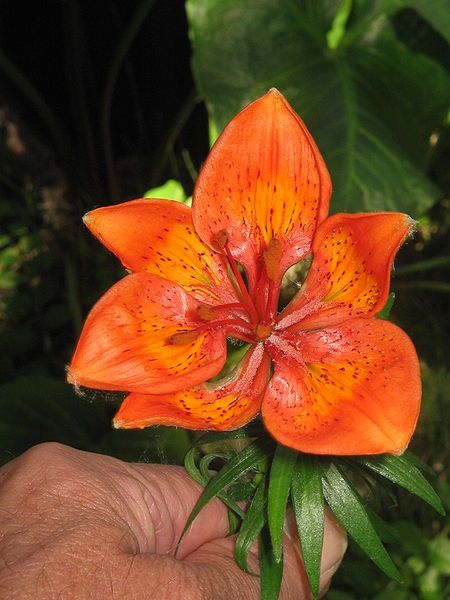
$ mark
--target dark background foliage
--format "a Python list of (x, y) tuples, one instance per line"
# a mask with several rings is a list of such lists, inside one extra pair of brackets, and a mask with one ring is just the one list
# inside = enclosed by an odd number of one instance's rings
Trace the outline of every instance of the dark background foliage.
[[(181, 461), (190, 439), (186, 432), (160, 428), (136, 432), (114, 432), (109, 424), (119, 398), (99, 394), (80, 397), (64, 382), (64, 372), (88, 309), (124, 271), (83, 229), (80, 218), (90, 208), (139, 196), (170, 178), (180, 181), (189, 196), (212, 136), (239, 108), (275, 84), (285, 93), (307, 122), (324, 153), (334, 179), (334, 210), (406, 210), (419, 220), (417, 234), (400, 252), (392, 285), (397, 297), (391, 317), (413, 337), (424, 369), (424, 407), (414, 445), (415, 452), (433, 468), (438, 489), (448, 507), (448, 481), (445, 474), (448, 434), (448, 291), (449, 169), (450, 132), (448, 123), (450, 10), (444, 1), (359, 0), (355, 2), (283, 0), (190, 0), (186, 4), (172, 0), (123, 2), (119, 0), (27, 2), (5, 0), (0, 7), (0, 461), (5, 462), (39, 441), (54, 440), (132, 460)], [(419, 598), (441, 600), (449, 593), (444, 577), (450, 575), (448, 525), (417, 501), (383, 497), (383, 517), (397, 523), (398, 539), (390, 548), (405, 577), (406, 587), (390, 584), (352, 547), (328, 597), (335, 600), (372, 598), (398, 600)]]

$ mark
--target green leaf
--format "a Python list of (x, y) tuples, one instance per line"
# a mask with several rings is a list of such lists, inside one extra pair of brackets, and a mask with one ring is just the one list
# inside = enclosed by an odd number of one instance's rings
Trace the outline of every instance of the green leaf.
[[(240, 452), (232, 459), (218, 472), (216, 476), (210, 479), (191, 512), (178, 542), (178, 547), (184, 535), (191, 524), (200, 512), (212, 498), (220, 495), (226, 487), (237, 480), (250, 469), (255, 466), (267, 456), (268, 450), (272, 444), (263, 439), (252, 443)], [(191, 474), (191, 469), (195, 476), (195, 470), (192, 466), (192, 456), (194, 455), (189, 452), (188, 466), (186, 468), (189, 474)], [(228, 501), (224, 494), (222, 498), (232, 509), (234, 504)], [(198, 471), (202, 477), (205, 481), (205, 476)], [(237, 507), (243, 517), (242, 511)]]
[(431, 150), (429, 136), (444, 123), (447, 114), (450, 78), (445, 69), (428, 57), (411, 52), (396, 38), (387, 18), (364, 21), (361, 28), (354, 22), (334, 52), (329, 49), (326, 38), (336, 13), (336, 2), (321, 0), (314, 2), (283, 0), (188, 0), (187, 6), (193, 50), (193, 66), (198, 87), (206, 99), (211, 117), (220, 129), (244, 106), (274, 86), (284, 93), (310, 129), (329, 167), (334, 187), (332, 211), (397, 210), (419, 216), (438, 199), (440, 193), (426, 175)]
[(403, 8), (409, 8), (414, 10), (433, 27), (436, 31), (440, 33), (447, 42), (450, 42), (450, 4), (442, 0), (384, 0), (380, 2), (376, 0), (381, 7), (393, 13)]
[(381, 476), (406, 489), (419, 497), (426, 502), (442, 515), (446, 514), (440, 499), (432, 487), (417, 468), (404, 456), (384, 455), (375, 457), (358, 459), (361, 464)]
[(281, 562), (283, 547), (283, 534), (287, 503), (293, 474), (298, 454), (296, 451), (281, 445), (277, 445), (270, 470), (268, 496), (268, 522), (273, 548), (273, 552), (276, 560)]
[(260, 583), (261, 587), (260, 596), (260, 600), (278, 600), (281, 584), (283, 569), (283, 560), (277, 561), (274, 554), (268, 529), (266, 527), (262, 530), (259, 555), (260, 573)]
[(218, 459), (223, 459), (228, 460), (232, 457), (228, 453), (212, 452), (214, 453), (209, 453), (202, 457), (199, 464), (199, 469), (206, 481), (210, 481), (209, 480), (216, 475), (210, 471), (210, 465), (213, 460)]
[(395, 533), (395, 531), (390, 524), (383, 519), (367, 505), (365, 505), (365, 510), (376, 532), (382, 541), (388, 543), (392, 543), (398, 541), (398, 537)]
[(376, 315), (379, 319), (386, 320), (388, 319), (393, 306), (395, 301), (395, 293), (392, 291), (389, 295), (385, 304), (381, 311), (376, 314), (378, 315)]
[(335, 464), (332, 463), (324, 467), (322, 474), (322, 482), (325, 499), (336, 517), (349, 534), (374, 563), (391, 578), (401, 582), (401, 576), (381, 542), (375, 530), (359, 496)]
[(252, 481), (245, 481), (243, 482), (230, 485), (227, 491), (228, 498), (232, 499), (234, 501), (239, 502), (246, 501), (254, 494), (255, 488)]
[(235, 559), (240, 568), (249, 573), (251, 573), (248, 568), (247, 559), (248, 553), (253, 543), (260, 533), (265, 523), (266, 481), (264, 478), (259, 484), (254, 495), (251, 503), (244, 518), (238, 535), (236, 540), (235, 551)]
[[(208, 454), (201, 458), (199, 467), (197, 467), (196, 459), (199, 452), (198, 448), (192, 447), (186, 454), (184, 464), (186, 470), (192, 479), (201, 485), (206, 488), (208, 484), (215, 476), (208, 471), (208, 468), (211, 461), (218, 457), (222, 457), (225, 455), (214, 453)], [(245, 514), (239, 506), (235, 502), (233, 498), (229, 498), (225, 492), (218, 492), (216, 495), (237, 515), (241, 518), (243, 518)], [(233, 524), (230, 520), (230, 528)], [(182, 536), (180, 537), (179, 543), (181, 542)]]
[(144, 193), (144, 197), (148, 198), (167, 199), (177, 201), (183, 203), (186, 201), (187, 197), (182, 186), (178, 181), (170, 179), (160, 186), (151, 189)]
[(313, 596), (317, 598), (319, 591), (321, 558), (323, 542), (324, 520), (324, 500), (322, 487), (320, 466), (316, 458), (300, 455), (298, 459), (292, 482), (291, 495), (303, 556), (306, 571)]

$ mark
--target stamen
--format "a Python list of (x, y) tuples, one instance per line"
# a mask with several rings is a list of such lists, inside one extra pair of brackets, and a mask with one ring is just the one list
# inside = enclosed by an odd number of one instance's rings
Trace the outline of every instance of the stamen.
[(197, 307), (197, 313), (200, 318), (201, 319), (205, 321), (213, 321), (217, 319), (218, 315), (216, 311), (212, 308), (208, 306), (204, 305), (201, 305)]
[(215, 239), (220, 249), (224, 250), (230, 267), (232, 271), (239, 289), (243, 305), (247, 311), (253, 324), (258, 323), (258, 314), (241, 274), (233, 257), (230, 251), (228, 242), (229, 238), (227, 231), (223, 229), (219, 231), (215, 234)]
[(278, 277), (279, 273), (279, 269), (282, 252), (281, 243), (277, 238), (272, 238), (269, 243), (268, 247), (264, 251), (263, 256), (266, 272), (269, 279), (273, 281)]

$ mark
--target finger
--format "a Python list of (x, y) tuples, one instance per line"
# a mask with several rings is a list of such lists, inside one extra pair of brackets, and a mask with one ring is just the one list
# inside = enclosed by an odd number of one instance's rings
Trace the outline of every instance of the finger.
[[(135, 464), (131, 466), (136, 473), (143, 477), (147, 488), (143, 497), (150, 514), (155, 534), (152, 541), (154, 548), (145, 543), (146, 550), (160, 554), (174, 554), (181, 535), (188, 519), (203, 489), (200, 485), (193, 481), (183, 468), (175, 466)], [(177, 552), (177, 558), (181, 559), (209, 541), (226, 536), (229, 528), (228, 513), (226, 508), (220, 500), (214, 498), (202, 510), (186, 532)]]
[[(235, 538), (230, 537), (207, 542), (187, 557), (184, 562), (194, 567), (197, 575), (201, 577), (203, 583), (211, 593), (211, 597), (218, 598), (229, 598), (234, 594), (236, 598), (259, 598), (260, 583), (259, 578), (249, 575), (240, 569), (234, 559)], [(280, 599), (287, 600), (294, 598), (301, 600), (310, 598), (310, 590), (301, 555), (295, 522), (292, 514), (290, 514), (286, 526), (286, 534), (284, 542), (284, 566)], [(332, 515), (327, 512), (325, 517), (324, 532), (324, 540), (321, 565), (320, 588), (321, 597), (328, 588), (332, 577), (341, 562), (347, 546), (346, 536)], [(251, 571), (258, 573), (258, 548), (256, 543), (248, 555), (248, 563)]]
[[(211, 579), (212, 583), (235, 581), (238, 590), (248, 590), (259, 589), (258, 579), (244, 573), (234, 561), (234, 538), (225, 538), (228, 530), (228, 517), (226, 507), (216, 498), (201, 511), (189, 529), (181, 545), (177, 558), (192, 566), (197, 565), (192, 576), (201, 575), (201, 579)], [(177, 543), (186, 521), (201, 492), (202, 488), (191, 479), (182, 468), (157, 465), (143, 465), (132, 465), (141, 470), (148, 479), (152, 493), (151, 503), (158, 536), (156, 552), (173, 555)], [(309, 588), (300, 553), (295, 521), (291, 513), (286, 524), (285, 562), (282, 592), (285, 598), (298, 597), (308, 597)], [(346, 536), (333, 517), (326, 513), (324, 529), (324, 540), (321, 565), (320, 590), (321, 596), (325, 592), (344, 555), (347, 545)], [(252, 570), (258, 571), (257, 549), (255, 547), (249, 557), (249, 563)], [(176, 560), (169, 570), (175, 574), (183, 563)], [(154, 514), (154, 509), (159, 505), (159, 515)], [(164, 515), (161, 511), (162, 504), (168, 512)], [(164, 568), (168, 567), (168, 561), (164, 560)]]

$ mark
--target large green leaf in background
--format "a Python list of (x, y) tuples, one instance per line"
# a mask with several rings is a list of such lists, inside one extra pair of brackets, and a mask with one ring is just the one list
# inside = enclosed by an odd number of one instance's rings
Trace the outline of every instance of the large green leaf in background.
[[(439, 198), (439, 192), (426, 176), (426, 168), (431, 154), (430, 135), (442, 126), (447, 114), (450, 91), (450, 79), (447, 72), (429, 57), (413, 53), (396, 38), (388, 16), (409, 5), (427, 19), (427, 13), (435, 15), (424, 2), (379, 1), (341, 2), (330, 0), (188, 0), (187, 7), (193, 46), (193, 66), (199, 88), (206, 100), (212, 117), (220, 129), (245, 105), (275, 86), (284, 93), (305, 121), (316, 139), (330, 170), (334, 187), (332, 211), (399, 210), (418, 217)], [(331, 49), (329, 32), (337, 28), (342, 30), (334, 38), (335, 50)], [(449, 16), (449, 10), (439, 4), (441, 14)], [(341, 18), (335, 19), (340, 8)]]

